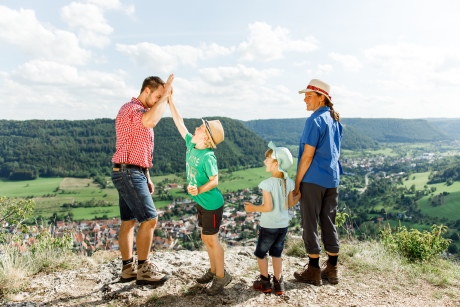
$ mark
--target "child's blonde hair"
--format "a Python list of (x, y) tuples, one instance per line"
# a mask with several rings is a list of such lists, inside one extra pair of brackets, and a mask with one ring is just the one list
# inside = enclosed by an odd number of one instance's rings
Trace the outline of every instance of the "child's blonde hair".
[(205, 132), (208, 138), (208, 140), (204, 142), (204, 144), (206, 147), (207, 148), (211, 148), (211, 149), (213, 148), (213, 144), (211, 140), (211, 137), (207, 129), (205, 129)]
[[(267, 158), (271, 158), (272, 152), (273, 154), (273, 149), (269, 148), (265, 153), (265, 157)], [(277, 161), (276, 158), (275, 160)]]
[[(289, 208), (288, 205), (287, 185), (287, 181), (284, 177), (284, 200), (285, 200), (283, 208), (285, 210)], [(271, 148), (269, 148), (265, 153), (265, 157), (268, 158), (272, 158), (273, 149)], [(273, 158), (277, 163), (278, 163), (278, 160)]]

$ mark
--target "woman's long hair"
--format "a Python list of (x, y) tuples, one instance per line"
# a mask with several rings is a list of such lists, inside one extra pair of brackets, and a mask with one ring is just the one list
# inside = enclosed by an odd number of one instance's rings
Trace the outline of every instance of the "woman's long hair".
[(330, 114), (332, 118), (336, 121), (340, 121), (340, 114), (333, 109), (333, 104), (329, 99), (328, 97), (320, 93), (316, 92), (314, 93), (316, 93), (318, 97), (324, 96), (325, 100), (325, 105), (330, 108)]

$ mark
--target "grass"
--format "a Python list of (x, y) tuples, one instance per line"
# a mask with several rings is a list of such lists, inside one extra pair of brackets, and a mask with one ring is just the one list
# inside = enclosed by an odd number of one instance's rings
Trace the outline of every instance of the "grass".
[[(11, 181), (4, 178), (0, 178), (0, 195), (13, 198), (33, 198), (36, 204), (34, 214), (35, 218), (40, 215), (45, 218), (51, 217), (54, 212), (61, 214), (66, 214), (71, 211), (74, 215), (74, 220), (81, 220), (94, 219), (96, 216), (101, 217), (105, 214), (108, 218), (119, 217), (118, 202), (118, 192), (111, 184), (110, 178), (107, 176), (108, 187), (104, 189), (90, 179), (74, 178), (65, 177), (67, 178), (39, 178), (35, 180), (25, 181)], [(230, 173), (225, 169), (220, 171), (219, 186), (219, 190), (223, 192), (230, 192), (244, 189), (257, 187), (260, 182), (269, 176), (264, 167), (260, 167), (241, 170)], [(65, 208), (61, 206), (66, 203), (85, 202), (93, 199), (106, 201), (114, 205), (107, 207), (75, 208)], [(152, 182), (157, 186), (165, 181), (183, 186), (187, 182), (180, 177), (174, 174), (160, 176), (152, 176)], [(185, 198), (190, 198), (190, 195), (184, 192), (182, 188), (174, 188), (167, 191), (174, 198), (180, 197)], [(155, 200), (155, 205), (157, 209), (163, 208), (171, 202), (168, 200)], [(295, 174), (297, 161), (295, 158), (293, 166), (289, 169), (291, 177)], [(157, 198), (156, 194), (153, 198)]]
[(356, 272), (369, 273), (374, 273), (380, 275), (394, 276), (391, 278), (396, 278), (402, 273), (409, 277), (409, 282), (415, 285), (418, 284), (418, 280), (422, 279), (435, 286), (442, 287), (455, 286), (460, 283), (460, 266), (453, 262), (442, 259), (436, 259), (428, 263), (410, 263), (399, 255), (388, 252), (381, 243), (373, 241), (364, 241), (360, 242), (348, 242), (342, 245), (341, 251), (339, 259), (341, 263)]
[(394, 157), (399, 155), (391, 148), (384, 148), (376, 150), (356, 151), (344, 149), (341, 150), (341, 156), (346, 158), (361, 157), (379, 155), (390, 156)]
[(17, 293), (28, 286), (29, 278), (27, 278), (40, 272), (50, 272), (66, 270), (70, 270), (83, 267), (95, 268), (100, 264), (117, 259), (119, 255), (117, 252), (109, 251), (98, 251), (91, 258), (73, 253), (68, 250), (56, 249), (48, 249), (35, 253), (21, 253), (15, 248), (9, 247), (4, 245), (0, 259), (0, 296), (5, 295), (12, 295)]
[[(357, 241), (352, 239), (341, 243), (341, 249), (339, 259), (340, 265), (346, 266), (348, 270), (354, 273), (371, 274), (396, 278), (402, 274), (409, 276), (409, 282), (417, 285), (420, 278), (435, 286), (441, 287), (456, 286), (460, 283), (460, 266), (456, 263), (439, 258), (427, 263), (411, 263), (401, 256), (390, 252), (379, 242), (373, 241)], [(286, 255), (302, 258), (306, 257), (306, 254), (302, 238), (296, 238), (288, 237), (285, 247), (285, 251)], [(321, 257), (326, 258), (325, 252)]]
[[(418, 200), (418, 206), (422, 213), (430, 216), (434, 216), (451, 220), (457, 220), (459, 217), (458, 212), (460, 212), (460, 182), (456, 181), (450, 186), (446, 185), (446, 183), (428, 184), (429, 172), (425, 172), (421, 173), (415, 173), (410, 175), (409, 180), (403, 180), (403, 184), (406, 188), (410, 188), (413, 184), (417, 190), (423, 190), (425, 185), (429, 188), (436, 187), (436, 191), (429, 195), (425, 196)], [(438, 195), (444, 192), (450, 193), (444, 199), (445, 203), (441, 206), (432, 206), (429, 198), (434, 195)]]
[[(270, 176), (270, 174), (266, 172), (265, 167), (259, 167), (257, 168), (253, 168), (237, 171), (230, 173), (222, 171), (219, 178), (219, 183), (218, 187), (220, 191), (225, 192), (241, 190), (247, 188), (252, 188), (257, 187), (259, 183)], [(294, 178), (297, 164), (297, 159), (293, 158), (293, 165), (288, 170), (290, 178)]]
[[(457, 220), (460, 218), (459, 214), (460, 210), (460, 190), (454, 192), (450, 192), (450, 194), (445, 196), (445, 204), (440, 206), (432, 206), (430, 201), (428, 200), (429, 196), (425, 196), (418, 201), (418, 206), (422, 213), (431, 216), (436, 216), (440, 218), (445, 218), (449, 220)], [(460, 182), (454, 183), (460, 188)], [(436, 196), (440, 193), (439, 189), (435, 193)]]
[[(416, 173), (412, 174), (409, 176), (409, 180), (403, 180), (403, 185), (408, 189), (413, 185), (415, 185), (416, 190), (423, 190), (425, 185), (427, 185), (428, 179), (430, 172), (425, 172), (421, 173)], [(429, 185), (429, 187), (433, 186), (434, 185)]]

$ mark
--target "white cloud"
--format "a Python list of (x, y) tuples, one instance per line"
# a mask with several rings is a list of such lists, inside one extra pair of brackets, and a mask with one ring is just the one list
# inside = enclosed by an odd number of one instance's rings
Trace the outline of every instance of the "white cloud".
[(291, 39), (289, 35), (291, 33), (288, 29), (280, 27), (272, 28), (272, 26), (262, 22), (256, 22), (249, 25), (250, 34), (247, 41), (240, 43), (237, 50), (241, 53), (240, 59), (244, 61), (254, 61), (256, 60), (266, 62), (281, 59), (284, 57), (284, 53), (293, 51), (307, 53), (318, 49), (318, 44), (315, 38), (311, 37), (307, 37), (303, 39)]
[(256, 68), (248, 67), (241, 65), (231, 67), (226, 67), (208, 68), (200, 69), (199, 73), (203, 80), (215, 85), (226, 85), (231, 84), (240, 86), (242, 84), (250, 84), (250, 86), (261, 84), (265, 83), (267, 79), (279, 75), (282, 71), (275, 69), (271, 69), (257, 70)]
[(119, 10), (124, 11), (127, 15), (131, 15), (134, 14), (135, 10), (134, 5), (128, 5), (130, 6), (123, 5), (120, 1), (116, 0), (87, 0), (88, 3), (91, 3), (103, 9), (112, 10)]
[(0, 42), (18, 47), (22, 53), (33, 58), (44, 60), (52, 60), (60, 63), (80, 65), (86, 63), (91, 55), (90, 52), (79, 47), (79, 42), (77, 38), (73, 33), (56, 29), (50, 26), (44, 26), (36, 17), (34, 11), (22, 9), (14, 10), (0, 5)]
[(118, 44), (116, 47), (118, 51), (126, 55), (135, 63), (140, 66), (145, 66), (150, 69), (154, 69), (164, 73), (170, 73), (176, 70), (180, 64), (195, 67), (198, 61), (206, 60), (215, 57), (228, 55), (233, 52), (233, 49), (220, 46), (216, 44), (208, 45), (204, 44), (198, 48), (196, 47), (184, 45), (164, 46), (160, 46), (155, 44), (143, 42), (135, 45), (130, 45)]
[(404, 43), (400, 43), (395, 45), (381, 45), (370, 48), (364, 51), (367, 59), (376, 69), (379, 73), (376, 77), (375, 83), (384, 86), (386, 90), (393, 90), (408, 89), (416, 91), (430, 89), (434, 90), (439, 86), (460, 85), (460, 78), (458, 73), (460, 69), (460, 49), (442, 48)]
[[(129, 88), (125, 81), (126, 73), (119, 71), (109, 73), (91, 70), (79, 70), (74, 66), (47, 61), (38, 61), (26, 62), (9, 73), (1, 73), (0, 88), (0, 97), (8, 97), (8, 99), (0, 99), (0, 107), (2, 111), (2, 117), (10, 119), (36, 118), (57, 119), (70, 118), (74, 119), (97, 118), (105, 117), (114, 118), (120, 106), (135, 93), (140, 89)], [(16, 111), (20, 107), (22, 115)]]
[(329, 64), (318, 64), (316, 74), (322, 75), (326, 75), (333, 71), (333, 66)]
[(174, 82), (175, 100), (183, 117), (188, 118), (194, 118), (214, 116), (220, 116), (236, 118), (244, 120), (263, 118), (286, 117), (293, 117), (297, 108), (303, 109), (301, 99), (295, 100), (291, 97), (292, 91), (283, 85), (272, 85), (273, 79), (281, 73), (275, 69), (260, 70), (242, 65), (231, 67), (222, 67), (199, 69), (199, 78), (185, 79), (176, 77)]
[(61, 8), (61, 17), (72, 29), (80, 29), (79, 34), (82, 44), (95, 47), (102, 48), (108, 45), (110, 41), (106, 36), (110, 35), (113, 31), (113, 29), (108, 23), (104, 16), (103, 11), (101, 8), (93, 4), (88, 4), (73, 2), (72, 3)]
[(360, 70), (362, 68), (362, 64), (355, 56), (351, 55), (344, 55), (339, 53), (333, 52), (328, 54), (331, 58), (340, 63), (345, 69), (345, 70), (353, 72)]

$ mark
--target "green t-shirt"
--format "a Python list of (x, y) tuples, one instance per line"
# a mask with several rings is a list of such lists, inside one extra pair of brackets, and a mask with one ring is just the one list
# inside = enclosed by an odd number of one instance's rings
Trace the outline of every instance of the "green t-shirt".
[[(195, 144), (191, 142), (192, 136), (189, 132), (185, 137), (186, 147), (187, 145), (186, 158), (186, 171), (188, 183), (199, 187), (205, 184), (209, 181), (209, 178), (218, 174), (217, 160), (212, 149), (209, 148), (200, 150), (195, 148)], [(193, 200), (207, 210), (214, 210), (220, 208), (225, 203), (222, 195), (216, 187), (204, 193), (199, 194), (196, 196), (192, 196)]]

